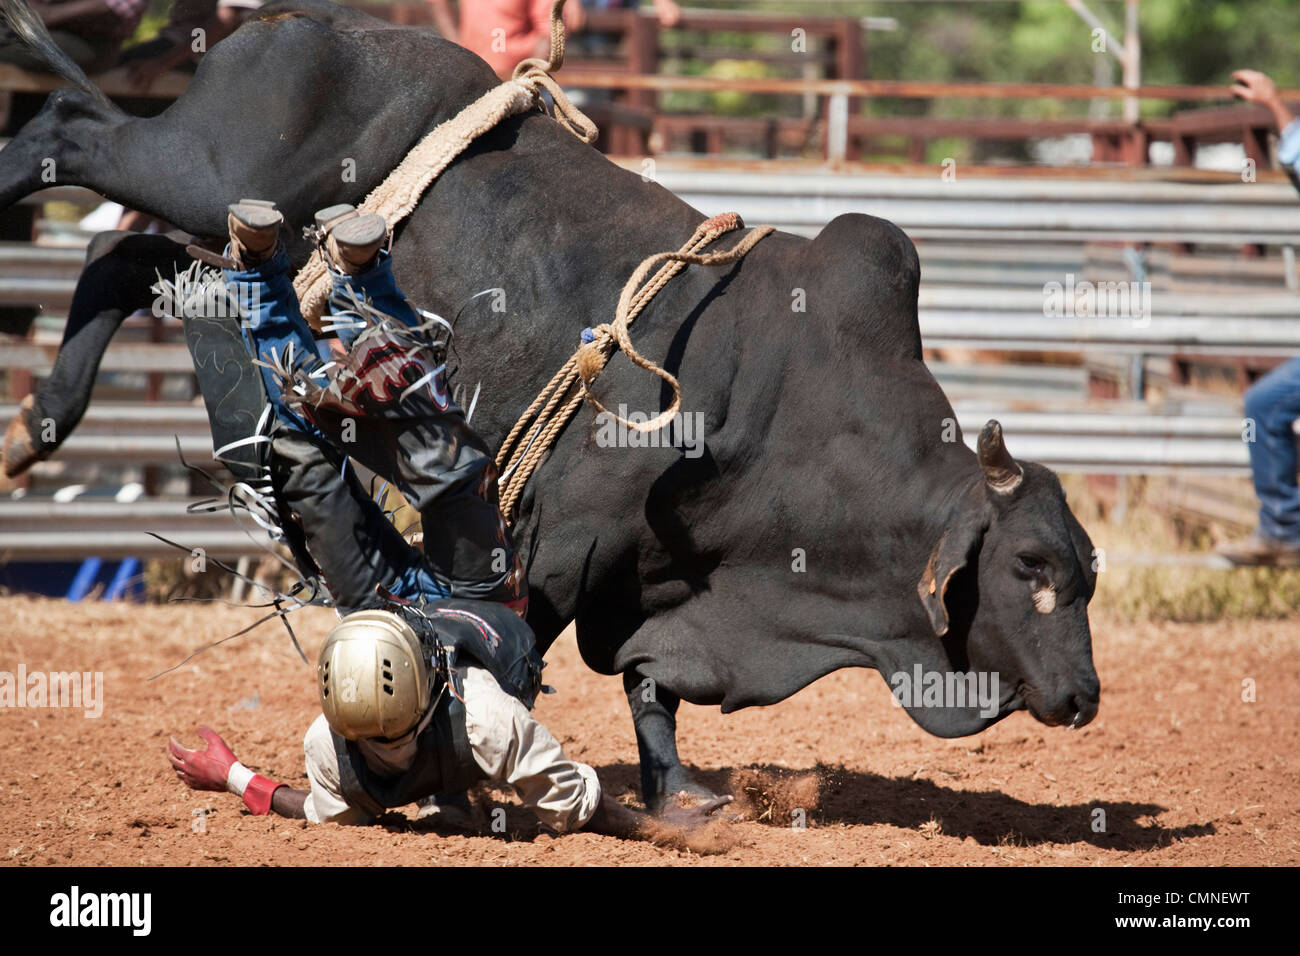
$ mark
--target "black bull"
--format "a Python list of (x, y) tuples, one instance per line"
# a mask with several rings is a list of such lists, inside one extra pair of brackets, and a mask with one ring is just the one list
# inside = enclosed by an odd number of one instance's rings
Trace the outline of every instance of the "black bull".
[[(959, 439), (951, 407), (923, 362), (917, 320), (918, 261), (912, 242), (890, 222), (857, 214), (837, 217), (813, 241), (777, 232), (732, 268), (691, 268), (668, 284), (632, 328), (637, 348), (680, 378), (687, 414), (704, 416), (703, 453), (671, 447), (605, 447), (590, 409), (579, 412), (529, 485), (515, 526), (531, 589), (530, 621), (544, 652), (571, 620), (584, 661), (599, 673), (622, 673), (636, 728), (647, 803), (692, 784), (676, 753), (675, 713), (680, 700), (732, 709), (778, 702), (838, 667), (873, 667), (894, 682), (915, 722), (941, 737), (974, 734), (1021, 707), (1048, 724), (1080, 726), (1095, 716), (1099, 698), (1086, 609), (1095, 585), (1091, 545), (1049, 469), (1011, 459), (993, 422), (982, 434), (978, 458)], [(41, 187), (51, 159), (60, 184), (80, 184), (204, 237), (224, 234), (226, 203), (241, 196), (275, 199), (296, 231), (319, 206), (364, 198), (423, 134), (489, 89), (496, 79), (481, 59), (427, 31), (395, 28), (355, 11), (309, 0), (247, 24), (207, 54), (188, 92), (157, 119), (129, 119), (75, 75), (0, 154), (0, 209)], [(448, 168), (396, 233), (397, 278), (413, 301), (447, 316), (484, 288), (504, 289), (504, 312), (484, 295), (459, 319), (457, 382), (484, 385), (474, 423), (492, 447), (576, 346), (582, 328), (610, 319), (623, 282), (645, 256), (679, 246), (705, 217), (658, 185), (619, 168), (538, 112), (503, 122)], [(114, 235), (94, 242), (53, 376), (6, 436), (6, 468), (12, 473), (53, 452), (37, 424), (49, 417), (63, 440), (84, 411), (100, 355), (124, 315), (151, 303), (150, 282), (188, 260), (173, 239)], [(603, 404), (656, 414), (668, 400), (660, 383), (617, 354), (593, 387)], [(996, 675), (993, 701), (902, 694), (919, 669), (925, 675)], [(20, 17), (23, 0), (3, 0)]]

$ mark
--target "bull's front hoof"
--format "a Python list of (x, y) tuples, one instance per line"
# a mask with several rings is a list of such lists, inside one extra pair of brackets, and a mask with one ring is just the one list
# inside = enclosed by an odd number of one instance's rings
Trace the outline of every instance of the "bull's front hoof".
[(675, 779), (656, 794), (645, 794), (645, 802), (648, 811), (655, 814), (661, 814), (670, 801), (678, 806), (695, 807), (719, 799), (720, 795), (699, 784), (683, 774), (679, 779)]
[(9, 425), (5, 433), (2, 453), (4, 474), (8, 477), (13, 478), (23, 473), (41, 458), (33, 440), (29, 421), (34, 409), (34, 396), (30, 394), (23, 399), (19, 411)]

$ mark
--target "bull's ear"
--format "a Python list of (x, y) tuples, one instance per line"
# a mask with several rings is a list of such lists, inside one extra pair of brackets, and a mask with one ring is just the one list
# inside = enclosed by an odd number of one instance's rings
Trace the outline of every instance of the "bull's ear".
[(949, 626), (949, 613), (945, 602), (947, 589), (954, 576), (969, 563), (972, 556), (978, 552), (989, 520), (982, 510), (965, 518), (947, 530), (933, 550), (917, 587), (917, 592), (930, 620), (935, 634), (941, 637), (947, 633)]

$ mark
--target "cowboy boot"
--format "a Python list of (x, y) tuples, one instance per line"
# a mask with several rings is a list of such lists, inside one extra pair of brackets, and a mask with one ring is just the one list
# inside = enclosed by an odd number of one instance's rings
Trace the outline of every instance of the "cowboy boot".
[(283, 216), (271, 201), (243, 199), (228, 206), (228, 231), (230, 238), (230, 257), (236, 260), (242, 269), (247, 270), (265, 262), (273, 256), (279, 244), (279, 231), (284, 221)]
[(384, 219), (377, 215), (362, 215), (351, 205), (337, 205), (319, 211), (315, 217), (316, 226), (308, 233), (314, 238), (329, 269), (332, 285), (327, 330), (337, 333), (344, 347), (348, 347), (370, 326), (374, 311), (409, 328), (419, 326), (422, 319), (398, 288), (392, 273), (392, 257), (387, 248), (388, 231)]
[(339, 204), (318, 211), (314, 216), (317, 233), (323, 240), (321, 244), (327, 263), (337, 272), (347, 275), (360, 275), (374, 266), (379, 252), (389, 236), (386, 222), (382, 216), (375, 214), (362, 214), (351, 204)]
[(226, 271), (243, 271), (252, 269), (272, 258), (279, 246), (279, 231), (284, 221), (274, 202), (264, 200), (243, 199), (228, 206), (228, 227), (229, 243), (224, 254), (219, 254), (193, 243), (186, 249), (194, 258)]

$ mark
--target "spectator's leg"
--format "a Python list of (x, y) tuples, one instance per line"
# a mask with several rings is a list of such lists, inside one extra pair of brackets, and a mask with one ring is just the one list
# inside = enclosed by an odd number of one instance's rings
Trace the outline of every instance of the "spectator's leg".
[(1296, 358), (1269, 372), (1247, 391), (1245, 398), (1245, 415), (1254, 422), (1255, 440), (1249, 447), (1255, 489), (1260, 501), (1260, 532), (1270, 538), (1293, 545), (1300, 545), (1300, 488), (1297, 481), (1298, 465), (1294, 424), (1300, 417), (1300, 358)]

